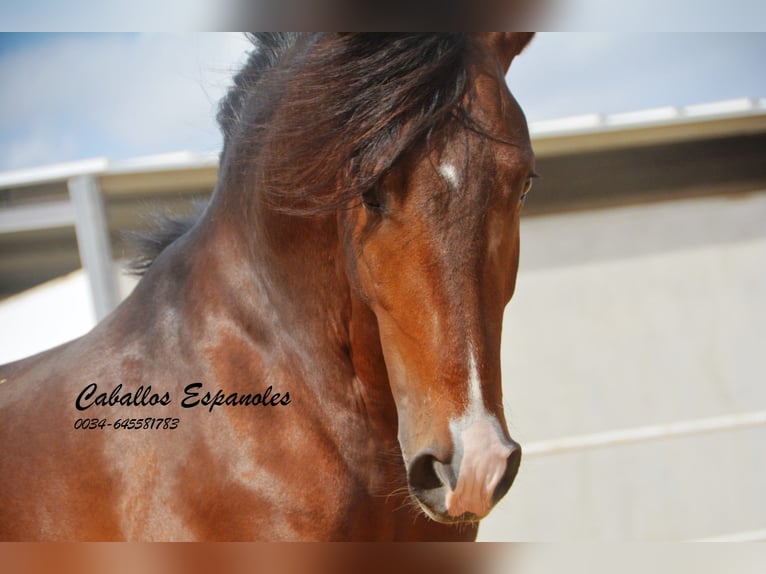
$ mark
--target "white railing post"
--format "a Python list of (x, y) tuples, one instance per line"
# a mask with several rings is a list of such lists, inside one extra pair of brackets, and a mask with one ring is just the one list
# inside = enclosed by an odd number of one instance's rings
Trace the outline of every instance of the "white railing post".
[(96, 318), (99, 322), (119, 304), (119, 298), (112, 260), (110, 243), (102, 196), (96, 177), (89, 175), (71, 177), (68, 181), (69, 194), (74, 208), (76, 232), (79, 252), (82, 265), (89, 279)]

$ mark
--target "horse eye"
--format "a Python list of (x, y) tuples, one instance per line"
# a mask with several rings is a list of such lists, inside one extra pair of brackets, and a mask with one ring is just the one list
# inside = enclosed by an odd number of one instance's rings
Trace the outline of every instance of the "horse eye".
[(370, 210), (376, 212), (383, 212), (383, 204), (379, 193), (377, 189), (373, 188), (366, 191), (362, 194), (362, 202), (365, 207)]
[(534, 174), (527, 178), (525, 183), (523, 191), (520, 197), (520, 203), (524, 203), (526, 199), (527, 195), (528, 195), (532, 188), (533, 181), (538, 175)]

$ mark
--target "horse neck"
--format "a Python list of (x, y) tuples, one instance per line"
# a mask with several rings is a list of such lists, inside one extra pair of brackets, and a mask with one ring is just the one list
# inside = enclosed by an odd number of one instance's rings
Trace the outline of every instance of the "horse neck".
[[(307, 384), (316, 386), (316, 390), (339, 401), (351, 401), (362, 410), (369, 423), (396, 444), (396, 413), (387, 377), (375, 316), (359, 299), (350, 286), (345, 267), (346, 255), (338, 232), (339, 218), (335, 212), (306, 216), (289, 215), (267, 204), (243, 200), (243, 193), (253, 193), (246, 182), (229, 184), (218, 189), (201, 227), (205, 236), (197, 253), (189, 256), (200, 260), (194, 281), (210, 281), (210, 267), (222, 291), (227, 293), (225, 311), (256, 339), (287, 347), (282, 355), (302, 366)], [(325, 381), (318, 373), (329, 373)]]
[(336, 343), (341, 343), (350, 311), (347, 279), (339, 266), (337, 228), (334, 216), (298, 217), (284, 214), (264, 204), (253, 207), (251, 198), (244, 198), (247, 186), (229, 186), (218, 190), (199, 227), (199, 236), (195, 246), (187, 250), (191, 264), (190, 279), (194, 284), (214, 282), (223, 297), (214, 304), (224, 303), (233, 320), (242, 323), (244, 329), (259, 323), (262, 329), (308, 336), (314, 340), (334, 338)]

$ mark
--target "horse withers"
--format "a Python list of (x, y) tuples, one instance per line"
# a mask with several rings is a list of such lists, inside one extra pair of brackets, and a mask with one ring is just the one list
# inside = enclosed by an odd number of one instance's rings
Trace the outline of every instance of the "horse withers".
[(82, 338), (0, 369), (0, 538), (8, 540), (471, 540), (479, 522), (508, 490), (519, 468), (521, 449), (508, 435), (501, 392), (500, 345), (503, 310), (513, 294), (519, 255), (519, 214), (535, 169), (525, 118), (506, 86), (504, 74), (531, 34), (261, 34), (253, 36), (255, 48), (219, 111), (224, 138), (218, 185), (199, 218), (152, 237), (153, 250), (139, 264), (145, 274), (133, 292), (113, 313)]

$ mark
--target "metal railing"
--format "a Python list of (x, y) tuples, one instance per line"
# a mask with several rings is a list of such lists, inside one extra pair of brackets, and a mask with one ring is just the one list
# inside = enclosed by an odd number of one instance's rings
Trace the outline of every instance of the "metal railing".
[(0, 207), (0, 234), (24, 232), (69, 227), (75, 228), (80, 262), (88, 279), (96, 320), (100, 321), (120, 303), (120, 295), (112, 253), (102, 187), (117, 178), (133, 175), (144, 177), (151, 174), (153, 183), (159, 183), (162, 173), (176, 173), (217, 167), (217, 154), (201, 154), (189, 152), (180, 152), (120, 162), (113, 164), (104, 157), (50, 166), (0, 173), (0, 189), (19, 189), (37, 186), (58, 186), (56, 197), (44, 201), (18, 205), (11, 205)]
[[(621, 446), (671, 438), (766, 426), (766, 410), (761, 410), (720, 416), (623, 429), (618, 429), (604, 432), (558, 438), (529, 443), (523, 446), (524, 458), (533, 458), (551, 456), (602, 448)], [(691, 540), (691, 542), (743, 542), (766, 541), (766, 529), (755, 530), (724, 534), (706, 538)]]
[(766, 425), (766, 410), (714, 417), (609, 431), (584, 435), (566, 437), (527, 444), (523, 448), (524, 458), (547, 456), (598, 448), (630, 444), (654, 440), (685, 436)]
[(55, 200), (35, 205), (10, 207), (0, 210), (0, 233), (8, 233), (74, 226), (76, 234), (79, 254), (83, 269), (88, 277), (96, 319), (101, 320), (119, 304), (119, 294), (113, 266), (109, 236), (102, 196), (99, 186), (98, 175), (105, 172), (109, 165), (106, 159), (99, 158), (65, 165), (4, 174), (0, 181), (0, 187), (7, 188), (53, 183), (65, 183), (69, 194), (69, 200)]

